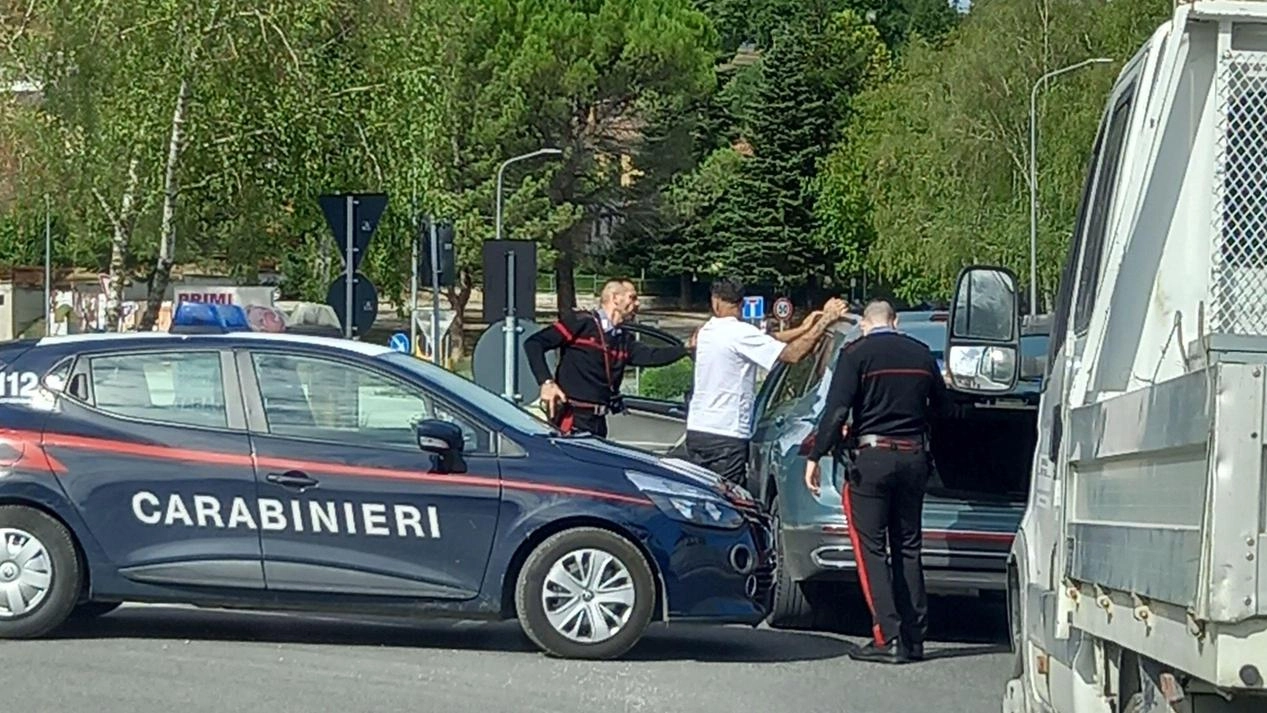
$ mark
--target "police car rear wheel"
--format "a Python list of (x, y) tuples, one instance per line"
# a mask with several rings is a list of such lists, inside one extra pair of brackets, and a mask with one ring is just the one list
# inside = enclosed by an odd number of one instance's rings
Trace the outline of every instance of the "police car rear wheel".
[(639, 550), (627, 540), (613, 533), (597, 528), (576, 528), (550, 536), (530, 554), (521, 571), (516, 588), (516, 606), (521, 625), (530, 639), (549, 654), (562, 658), (609, 659), (622, 655), (638, 642), (651, 620), (655, 598), (654, 578), (649, 566)]
[(81, 573), (71, 536), (58, 522), (38, 511), (20, 506), (0, 506), (0, 638), (31, 638), (44, 635), (64, 622), (74, 608), (80, 588)]

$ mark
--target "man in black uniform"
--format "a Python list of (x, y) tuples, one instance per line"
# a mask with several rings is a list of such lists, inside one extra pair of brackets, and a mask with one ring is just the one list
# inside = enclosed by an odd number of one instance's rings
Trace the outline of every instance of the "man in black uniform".
[[(621, 411), (620, 388), (626, 366), (645, 367), (667, 365), (687, 355), (687, 348), (678, 346), (652, 347), (636, 340), (634, 334), (620, 328), (621, 323), (628, 321), (638, 312), (638, 297), (636, 288), (630, 280), (612, 279), (605, 284), (600, 297), (600, 307), (595, 311), (565, 313), (551, 326), (537, 332), (525, 340), (524, 349), (531, 369), (541, 388), (540, 399), (552, 423), (565, 433), (584, 431), (604, 438), (607, 434), (606, 414)], [(545, 357), (545, 351), (560, 349), (556, 375), (551, 376)]]
[[(806, 486), (817, 496), (821, 481), (818, 460), (831, 452), (839, 462), (841, 451), (848, 449), (852, 462), (843, 491), (843, 505), (863, 593), (873, 616), (873, 641), (851, 655), (854, 659), (894, 663), (923, 659), (927, 604), (921, 560), (923, 498), (932, 462), (928, 450), (929, 406), (943, 414), (950, 408), (945, 385), (933, 353), (922, 343), (896, 331), (896, 313), (888, 302), (874, 301), (866, 307), (861, 324), (864, 336), (840, 351), (805, 473)], [(851, 436), (845, 437), (841, 430), (852, 413)], [(886, 539), (891, 558), (891, 570), (886, 564)]]

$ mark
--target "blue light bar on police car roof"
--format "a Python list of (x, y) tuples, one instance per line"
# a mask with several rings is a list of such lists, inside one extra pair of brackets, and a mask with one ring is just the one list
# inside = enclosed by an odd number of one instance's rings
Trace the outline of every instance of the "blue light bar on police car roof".
[(189, 302), (181, 302), (177, 307), (168, 333), (225, 333), (243, 331), (252, 331), (246, 312), (240, 305), (230, 305)]

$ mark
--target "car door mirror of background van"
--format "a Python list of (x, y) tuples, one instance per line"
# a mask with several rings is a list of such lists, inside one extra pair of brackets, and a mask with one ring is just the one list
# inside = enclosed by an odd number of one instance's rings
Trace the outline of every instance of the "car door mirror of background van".
[(437, 457), (436, 469), (441, 472), (452, 473), (465, 472), (465, 465), (462, 456), (464, 445), (464, 437), (460, 427), (454, 423), (433, 419), (428, 419), (419, 422), (416, 427), (417, 444), (421, 450)]
[(1006, 268), (991, 266), (972, 266), (960, 271), (952, 301), (947, 333), (946, 364), (952, 387), (959, 391), (982, 393), (997, 393), (1009, 391), (1015, 387), (1019, 372), (1019, 301), (1016, 277)]

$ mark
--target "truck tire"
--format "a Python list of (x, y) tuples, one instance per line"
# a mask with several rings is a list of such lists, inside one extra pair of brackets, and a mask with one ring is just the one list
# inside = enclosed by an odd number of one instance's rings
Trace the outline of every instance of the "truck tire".
[(815, 621), (814, 610), (801, 582), (793, 580), (784, 564), (786, 561), (781, 530), (780, 507), (780, 499), (777, 493), (773, 497), (770, 509), (772, 521), (772, 529), (775, 539), (776, 569), (771, 611), (767, 619), (770, 627), (788, 629), (800, 629), (813, 627)]
[(74, 609), (81, 591), (82, 571), (71, 534), (57, 521), (42, 512), (29, 507), (9, 505), (0, 507), (0, 639), (24, 639), (41, 637), (62, 625)]
[(1019, 581), (1019, 577), (1015, 565), (1009, 565), (1007, 572), (1007, 582), (1006, 601), (1010, 648), (1013, 655), (1013, 663), (1012, 678), (1019, 678), (1024, 676), (1024, 648), (1025, 633), (1023, 627), (1023, 615)]
[(520, 571), (515, 592), (517, 616), (526, 635), (547, 654), (560, 658), (596, 660), (617, 658), (633, 647), (641, 638), (652, 618), (656, 600), (655, 578), (649, 564), (635, 545), (625, 538), (601, 528), (581, 527), (562, 531), (549, 537), (531, 552)]

